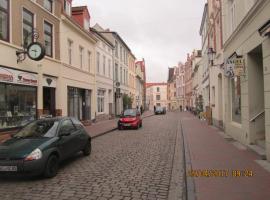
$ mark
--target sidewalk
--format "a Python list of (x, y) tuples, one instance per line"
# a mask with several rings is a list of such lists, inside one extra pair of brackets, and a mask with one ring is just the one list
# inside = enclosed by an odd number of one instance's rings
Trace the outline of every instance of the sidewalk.
[[(199, 177), (193, 177), (195, 184), (195, 196), (197, 196), (197, 200), (270, 200), (270, 173), (255, 162), (261, 158), (252, 151), (240, 145), (238, 147), (231, 142), (227, 141), (219, 134), (219, 130), (208, 125), (191, 114), (186, 112), (180, 113), (186, 146), (189, 146), (186, 150), (189, 154), (193, 172), (197, 170), (228, 170), (228, 177), (209, 177), (200, 175)], [(241, 173), (240, 177), (233, 176), (233, 170), (242, 170), (240, 171), (248, 170), (253, 172), (253, 176), (244, 176), (251, 174)]]
[[(101, 121), (85, 127), (88, 132), (92, 138), (94, 138), (102, 135), (117, 129), (117, 124), (118, 118), (115, 119), (102, 121)], [(145, 111), (142, 115), (142, 118), (145, 118), (153, 115), (153, 112), (149, 111)]]

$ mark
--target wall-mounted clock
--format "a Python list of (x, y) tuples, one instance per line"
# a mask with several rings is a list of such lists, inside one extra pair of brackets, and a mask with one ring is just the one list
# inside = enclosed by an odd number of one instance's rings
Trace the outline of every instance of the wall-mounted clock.
[(33, 60), (38, 61), (44, 58), (45, 54), (45, 49), (43, 45), (41, 43), (37, 42), (34, 42), (30, 44), (27, 48), (27, 54), (29, 58)]

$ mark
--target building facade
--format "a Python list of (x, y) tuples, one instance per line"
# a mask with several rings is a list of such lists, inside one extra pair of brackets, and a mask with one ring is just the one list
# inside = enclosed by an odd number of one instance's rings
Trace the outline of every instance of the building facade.
[(95, 35), (98, 40), (95, 51), (96, 59), (96, 92), (97, 96), (96, 117), (97, 120), (102, 120), (111, 118), (114, 114), (115, 110), (114, 109), (113, 78), (113, 63), (114, 57), (113, 53), (114, 47), (112, 43), (103, 35), (99, 32), (105, 30), (97, 24), (92, 28), (91, 27), (91, 32)]
[(168, 106), (168, 102), (167, 97), (168, 97), (167, 92), (167, 83), (146, 83), (147, 93), (146, 97), (147, 95), (149, 98), (149, 110), (153, 111), (155, 109), (153, 108), (159, 106), (161, 107), (165, 107), (167, 110)]
[(183, 63), (179, 62), (176, 71), (176, 95), (177, 103), (179, 107), (180, 110), (183, 110), (185, 106), (185, 67)]
[(136, 57), (131, 53), (133, 52), (128, 52), (128, 77), (129, 91), (129, 95), (132, 101), (132, 105), (131, 106), (132, 108), (136, 108), (137, 104), (136, 103), (136, 68), (135, 63)]
[(101, 33), (114, 45), (114, 57), (113, 66), (114, 70), (113, 74), (114, 78), (114, 95), (115, 113), (116, 115), (120, 115), (123, 111), (123, 110), (127, 108), (127, 103), (125, 106), (125, 101), (129, 95), (128, 66), (128, 52), (132, 52), (131, 51), (127, 45), (117, 32), (109, 31), (111, 30), (107, 29)]
[(209, 18), (208, 35), (209, 43), (208, 51), (213, 52), (212, 60), (209, 64), (210, 78), (209, 76), (210, 86), (210, 102), (212, 121), (213, 125), (223, 130), (224, 114), (224, 100), (223, 102), (224, 95), (223, 90), (224, 92), (223, 75), (223, 65), (224, 61), (223, 54), (223, 36), (222, 19), (221, 0), (213, 1), (208, 0), (208, 12)]
[(141, 61), (137, 61), (135, 64), (136, 68), (136, 91), (137, 95), (136, 96), (136, 101), (139, 102), (135, 105), (141, 107), (142, 105), (143, 110), (149, 109), (148, 108), (146, 102), (146, 72), (145, 61), (143, 58)]
[(191, 57), (189, 53), (187, 56), (187, 58), (185, 64), (185, 77), (184, 75), (185, 79), (185, 107), (186, 105), (187, 109), (189, 109), (193, 106), (192, 97), (192, 91), (193, 93), (192, 88), (192, 55)]
[(270, 161), (270, 87), (270, 77), (269, 73), (270, 55), (270, 47), (269, 30), (270, 24), (269, 20), (270, 16), (270, 2), (265, 0), (239, 2), (234, 0), (222, 0), (222, 6), (224, 35), (224, 56), (225, 60), (224, 85), (225, 90), (224, 94), (225, 108), (225, 131), (234, 138), (244, 144), (254, 144), (260, 146), (265, 149), (267, 158)]
[(208, 33), (209, 29), (208, 28), (209, 24), (208, 15), (208, 5), (206, 2), (204, 9), (202, 20), (201, 22), (200, 33), (202, 45), (202, 57), (200, 62), (202, 69), (202, 83), (201, 81), (202, 89), (203, 109), (206, 113), (207, 110), (209, 114), (211, 112), (210, 109), (210, 77), (209, 79), (210, 74), (208, 58), (208, 46), (209, 48), (208, 41)]
[[(0, 52), (1, 56), (0, 63), (0, 131), (3, 131), (21, 126), (43, 115), (62, 115), (64, 111), (60, 94), (58, 93), (61, 89), (61, 85), (59, 81), (61, 77), (60, 46), (59, 38), (61, 11), (62, 6), (60, 1), (52, 1), (40, 0), (34, 1), (16, 0), (3, 0), (0, 5), (1, 15), (0, 22), (1, 26), (0, 33)], [(25, 51), (31, 42), (40, 42), (45, 48), (46, 55), (42, 60), (38, 61), (31, 60), (27, 55), (22, 53), (18, 57), (16, 53)], [(36, 37), (33, 36), (34, 31)]]
[(167, 92), (168, 98), (167, 96), (168, 102), (168, 110), (175, 110), (179, 108), (176, 96), (176, 75), (177, 67), (171, 67), (173, 68), (168, 68), (168, 76), (167, 87), (168, 87)]
[(63, 109), (63, 116), (72, 116), (83, 121), (90, 121), (96, 119), (96, 93), (95, 64), (95, 46), (97, 42), (97, 38), (89, 31), (90, 23), (90, 16), (87, 7), (74, 7), (73, 9), (70, 3), (71, 8), (68, 8), (65, 2), (62, 11), (60, 27), (60, 36), (61, 58), (61, 79), (58, 81), (61, 88), (59, 94), (61, 101), (61, 106)]
[(192, 76), (191, 74), (192, 80), (192, 106), (194, 109), (195, 107), (198, 112), (202, 111), (202, 89), (201, 85), (202, 79), (202, 68), (200, 64), (201, 60), (201, 50), (194, 50), (192, 56)]

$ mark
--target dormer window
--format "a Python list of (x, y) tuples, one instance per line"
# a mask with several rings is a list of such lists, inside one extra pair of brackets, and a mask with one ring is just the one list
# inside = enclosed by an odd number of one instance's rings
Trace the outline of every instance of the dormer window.
[(65, 0), (64, 3), (64, 10), (67, 15), (71, 16), (71, 5), (69, 1)]
[(87, 31), (89, 29), (90, 25), (89, 20), (85, 18), (84, 21), (84, 27)]

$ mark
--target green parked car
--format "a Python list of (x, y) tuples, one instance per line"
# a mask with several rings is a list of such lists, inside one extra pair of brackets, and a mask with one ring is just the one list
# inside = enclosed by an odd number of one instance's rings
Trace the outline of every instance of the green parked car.
[(0, 174), (20, 174), (43, 175), (48, 178), (53, 177), (57, 174), (59, 163), (70, 156), (80, 151), (82, 151), (84, 155), (89, 155), (91, 151), (91, 139), (84, 128), (84, 126), (78, 120), (67, 117), (62, 117), (60, 118), (54, 118), (37, 120), (30, 123), (24, 127), (9, 139), (0, 145)]

